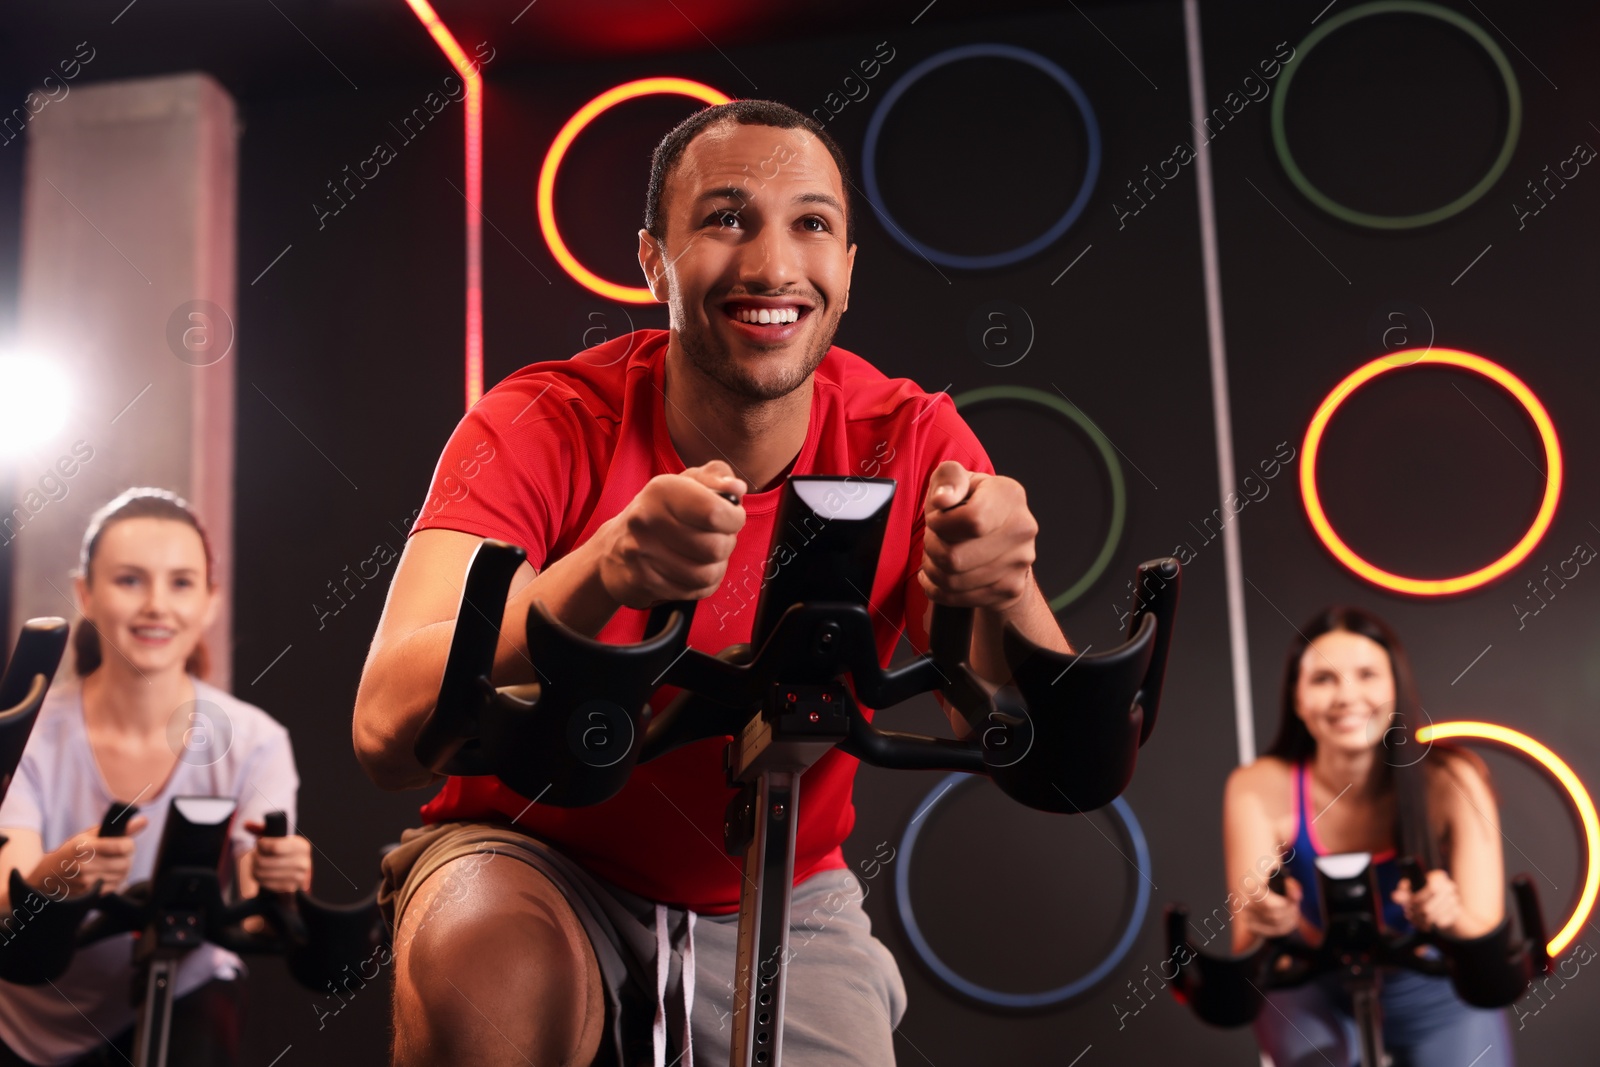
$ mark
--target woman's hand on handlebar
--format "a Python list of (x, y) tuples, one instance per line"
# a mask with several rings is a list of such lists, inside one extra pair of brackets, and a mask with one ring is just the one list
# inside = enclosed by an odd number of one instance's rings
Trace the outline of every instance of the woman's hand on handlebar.
[(1238, 915), (1254, 937), (1267, 938), (1278, 938), (1287, 936), (1299, 928), (1301, 916), (1300, 905), (1304, 892), (1296, 879), (1289, 877), (1285, 879), (1285, 894), (1279, 894), (1269, 890), (1257, 898), (1249, 899)]
[(1404, 909), (1407, 919), (1419, 930), (1453, 934), (1462, 915), (1462, 902), (1457, 885), (1445, 870), (1432, 870), (1427, 873), (1425, 885), (1419, 890), (1413, 891), (1408, 881), (1402, 878), (1393, 895), (1394, 901)]
[(69, 838), (58, 848), (43, 856), (28, 881), (31, 886), (53, 899), (78, 897), (89, 894), (98, 882), (103, 882), (103, 889), (108, 892), (120, 890), (130, 873), (135, 851), (134, 837), (148, 825), (148, 818), (139, 814), (128, 821), (124, 837), (101, 837), (99, 825), (93, 826)]
[(744, 495), (748, 488), (724, 461), (716, 460), (678, 474), (654, 476), (623, 510), (601, 528), (607, 539), (599, 563), (600, 578), (608, 595), (624, 606), (643, 609), (664, 601), (699, 600), (711, 595), (720, 585), (746, 515), (743, 510), (718, 494)]
[[(307, 838), (297, 835), (278, 837), (258, 836), (256, 846), (248, 855), (249, 875), (262, 892), (293, 892), (298, 889), (310, 891), (312, 870), (311, 844)], [(259, 836), (265, 828), (263, 823), (252, 822), (246, 824), (246, 829)]]

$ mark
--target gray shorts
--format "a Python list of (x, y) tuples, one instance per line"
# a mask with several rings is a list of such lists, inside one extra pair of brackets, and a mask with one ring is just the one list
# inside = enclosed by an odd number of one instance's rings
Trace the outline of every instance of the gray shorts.
[[(452, 860), (490, 851), (522, 860), (548, 878), (571, 905), (594, 948), (605, 988), (606, 1010), (605, 1038), (593, 1067), (647, 1067), (656, 1062), (656, 1044), (664, 1043), (666, 1064), (720, 1067), (728, 1063), (732, 1033), (737, 915), (689, 915), (684, 909), (663, 907), (593, 876), (558, 850), (503, 823), (447, 822), (405, 830), (399, 846), (384, 857), (379, 903), (395, 929), (411, 896), (427, 877)], [(796, 886), (792, 904), (783, 1052), (788, 1067), (883, 1067), (894, 1063), (892, 1032), (906, 1012), (906, 991), (894, 957), (872, 933), (870, 921), (860, 904), (866, 892), (852, 871), (843, 868), (813, 875)], [(659, 944), (667, 947), (668, 967), (662, 992), (656, 966)], [(690, 1003), (690, 1050), (685, 1053), (682, 1019), (685, 999)], [(691, 985), (684, 989), (684, 958), (693, 959)]]

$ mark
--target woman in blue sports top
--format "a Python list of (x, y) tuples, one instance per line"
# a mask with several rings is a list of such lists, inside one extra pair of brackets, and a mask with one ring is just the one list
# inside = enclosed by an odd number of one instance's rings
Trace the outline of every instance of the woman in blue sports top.
[[(1410, 662), (1397, 636), (1381, 619), (1361, 609), (1334, 606), (1303, 627), (1287, 658), (1279, 733), (1264, 756), (1230, 774), (1224, 798), (1225, 863), (1231, 892), (1244, 902), (1233, 922), (1233, 951), (1250, 951), (1264, 938), (1297, 935), (1314, 944), (1321, 939), (1313, 862), (1318, 855), (1367, 851), (1376, 861), (1384, 925), (1401, 932), (1416, 928), (1471, 938), (1491, 931), (1503, 918), (1505, 885), (1496, 802), (1483, 763), (1468, 753), (1434, 744), (1422, 761), (1430, 831), (1438, 845), (1443, 869), (1428, 870), (1425, 887), (1415, 893), (1401, 880), (1395, 853), (1399, 840), (1392, 757), (1382, 741), (1392, 728), (1415, 723), (1418, 706)], [(1446, 978), (1392, 970), (1383, 976), (1381, 1000), (1385, 1045), (1399, 1067), (1508, 1067), (1514, 1062), (1504, 1012), (1474, 1009), (1458, 999)], [(1262, 1049), (1278, 1067), (1358, 1063), (1359, 1042), (1348, 996), (1335, 975), (1296, 988), (1271, 992), (1254, 1026)], [(1268, 890), (1264, 878), (1281, 862), (1287, 876), (1284, 896)]]

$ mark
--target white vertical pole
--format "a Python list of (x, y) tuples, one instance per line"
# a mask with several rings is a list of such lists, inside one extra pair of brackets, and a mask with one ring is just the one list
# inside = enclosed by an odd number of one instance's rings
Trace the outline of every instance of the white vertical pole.
[[(1236, 492), (1229, 386), (1225, 344), (1210, 146), (1205, 136), (1206, 103), (1198, 0), (1184, 0), (1191, 124), (1197, 132), (1196, 170), (1214, 419), (1215, 444), (1223, 515), (1230, 512), (1227, 502)], [(1256, 750), (1239, 532), (1240, 516), (1235, 515), (1222, 528), (1238, 758), (1241, 765), (1254, 761)]]

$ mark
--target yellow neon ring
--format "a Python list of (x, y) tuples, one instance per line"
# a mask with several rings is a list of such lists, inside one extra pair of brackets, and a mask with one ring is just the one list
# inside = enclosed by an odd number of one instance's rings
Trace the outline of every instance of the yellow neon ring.
[(556, 225), (553, 200), (557, 172), (571, 143), (586, 126), (602, 113), (617, 104), (642, 96), (658, 94), (676, 94), (688, 96), (712, 106), (730, 102), (731, 98), (706, 84), (675, 77), (655, 77), (636, 80), (614, 87), (590, 101), (571, 117), (558, 133), (544, 160), (537, 185), (536, 212), (541, 230), (555, 259), (580, 284), (603, 297), (627, 303), (650, 303), (654, 300), (648, 288), (625, 286), (602, 278), (582, 265), (566, 246)]
[[(1364, 365), (1341, 381), (1320, 405), (1307, 430), (1301, 456), (1300, 481), (1307, 514), (1321, 541), (1338, 560), (1358, 575), (1375, 584), (1399, 592), (1420, 595), (1441, 595), (1468, 590), (1487, 583), (1514, 568), (1530, 554), (1553, 522), (1562, 482), (1562, 458), (1555, 428), (1544, 406), (1522, 381), (1502, 367), (1478, 355), (1451, 349), (1430, 348), (1425, 350), (1413, 349), (1388, 354)], [(1315, 463), (1323, 432), (1336, 409), (1359, 387), (1374, 378), (1398, 367), (1429, 363), (1444, 364), (1479, 373), (1502, 386), (1522, 404), (1538, 429), (1544, 448), (1547, 467), (1547, 484), (1539, 510), (1528, 530), (1510, 551), (1487, 566), (1457, 577), (1441, 579), (1412, 579), (1383, 570), (1357, 555), (1335, 532), (1322, 507), (1315, 477)]]
[(1417, 731), (1418, 740), (1426, 744), (1435, 740), (1466, 739), (1489, 741), (1505, 746), (1536, 762), (1566, 790), (1578, 814), (1583, 827), (1587, 852), (1586, 872), (1582, 891), (1572, 914), (1548, 945), (1548, 956), (1555, 958), (1570, 944), (1590, 916), (1600, 892), (1600, 820), (1593, 801), (1585, 787), (1568, 765), (1548, 747), (1520, 732), (1497, 724), (1466, 721), (1427, 724)]

